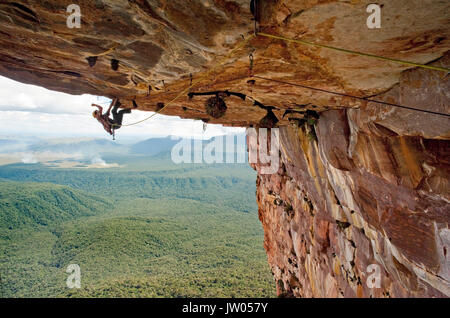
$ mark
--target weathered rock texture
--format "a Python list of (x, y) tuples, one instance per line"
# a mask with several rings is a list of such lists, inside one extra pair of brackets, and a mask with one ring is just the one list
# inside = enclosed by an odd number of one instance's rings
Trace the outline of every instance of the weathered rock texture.
[[(278, 283), (278, 294), (306, 297), (375, 297), (440, 296), (449, 295), (450, 263), (447, 254), (449, 246), (449, 173), (448, 169), (449, 143), (441, 141), (399, 135), (372, 121), (369, 126), (358, 126), (353, 119), (364, 117), (366, 110), (344, 110), (323, 112), (316, 129), (317, 140), (309, 138), (305, 127), (281, 127), (281, 142), (282, 166), (276, 175), (258, 175), (258, 191), (259, 215), (265, 230), (265, 245), (273, 272)], [(377, 264), (381, 270), (381, 288), (369, 288), (370, 264)]]
[[(265, 105), (273, 106), (280, 125), (281, 166), (277, 174), (257, 174), (259, 213), (265, 232), (265, 245), (280, 295), (306, 297), (367, 297), (450, 296), (449, 163), (450, 119), (446, 117), (380, 105), (257, 79), (249, 82), (249, 53), (254, 52), (254, 74), (299, 84), (431, 110), (448, 113), (450, 102), (449, 77), (443, 72), (415, 69), (402, 65), (264, 38), (256, 37), (232, 55), (226, 63), (190, 90), (200, 92), (226, 89), (251, 96)], [(254, 31), (249, 0), (106, 0), (78, 1), (82, 13), (81, 28), (68, 29), (66, 8), (73, 0), (35, 1), (2, 1), (0, 5), (0, 74), (20, 81), (74, 94), (88, 93), (120, 98), (126, 107), (135, 99), (140, 110), (154, 110), (167, 103), (189, 85), (191, 73), (194, 80), (202, 77), (214, 65)], [(366, 26), (366, 6), (373, 1), (303, 0), (259, 0), (261, 31), (389, 57), (450, 67), (450, 4), (445, 0), (405, 0), (377, 1), (382, 7), (382, 29), (369, 30)], [(183, 96), (163, 109), (161, 113), (237, 126), (257, 126), (267, 111), (236, 97), (226, 97), (227, 109), (225, 115), (214, 119), (206, 113), (204, 104), (208, 97), (197, 96), (191, 100)], [(300, 120), (309, 109), (320, 113), (319, 121), (306, 123)], [(380, 288), (366, 283), (377, 266), (380, 270)], [(118, 70), (111, 67), (111, 60), (118, 60)]]

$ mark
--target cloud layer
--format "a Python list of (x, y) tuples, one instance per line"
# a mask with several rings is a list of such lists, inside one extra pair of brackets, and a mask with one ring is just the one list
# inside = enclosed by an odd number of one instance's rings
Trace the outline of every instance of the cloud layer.
[[(89, 95), (73, 95), (52, 91), (36, 86), (20, 83), (4, 77), (0, 77), (0, 135), (14, 136), (73, 137), (85, 136), (94, 137), (108, 137), (101, 125), (92, 117), (91, 103), (108, 103), (106, 98)], [(201, 137), (208, 138), (212, 136), (242, 132), (243, 128), (228, 128), (218, 125), (208, 125), (206, 132), (203, 132), (203, 122), (199, 121), (181, 119), (177, 117), (158, 115), (150, 120), (134, 126), (124, 127), (117, 131), (117, 139), (161, 137), (172, 135), (187, 137), (193, 136), (197, 138)], [(137, 121), (147, 117), (152, 113), (136, 111), (124, 118), (124, 124)]]

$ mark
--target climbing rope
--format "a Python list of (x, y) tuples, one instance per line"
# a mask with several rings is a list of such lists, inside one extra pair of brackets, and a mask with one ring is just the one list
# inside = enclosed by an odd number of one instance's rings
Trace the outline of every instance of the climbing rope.
[[(191, 88), (206, 78), (219, 67), (225, 64), (230, 57), (238, 50), (240, 49), (256, 36), (260, 36), (275, 39), (311, 46), (323, 48), (350, 54), (372, 58), (396, 63), (405, 65), (446, 72), (450, 72), (450, 69), (444, 67), (434, 66), (417, 63), (361, 52), (315, 43), (303, 40), (294, 39), (265, 33), (257, 31), (257, 27), (255, 22), (255, 33), (245, 39), (225, 56), (222, 61), (218, 63), (207, 71), (203, 76), (194, 81), (192, 80), (192, 76), (190, 73), (190, 83), (188, 87), (180, 92), (171, 100), (158, 110), (151, 115), (141, 120), (128, 124), (117, 125), (113, 123), (113, 127), (132, 126), (148, 120), (152, 118), (177, 100), (186, 93), (190, 92)], [(395, 107), (396, 107), (449, 117), (449, 114), (420, 109), (402, 105), (374, 100), (368, 98), (360, 97), (342, 93), (334, 92), (308, 86), (271, 79), (259, 76), (253, 74), (253, 51), (250, 55), (250, 63), (249, 76), (262, 79), (262, 80), (271, 81), (288, 85), (296, 86), (331, 94), (357, 99)], [(116, 48), (114, 47), (109, 50), (113, 50)]]
[(273, 79), (268, 78), (256, 75), (253, 75), (254, 78), (258, 78), (263, 80), (268, 81), (274, 82), (280, 84), (284, 84), (303, 88), (317, 91), (330, 94), (361, 100), (385, 105), (388, 106), (396, 107), (411, 110), (418, 111), (426, 113), (450, 117), (450, 114), (449, 114), (422, 109), (391, 103), (370, 99), (371, 98), (360, 97), (343, 93), (336, 92), (318, 88), (308, 86), (300, 84), (287, 82), (285, 81)]
[(305, 45), (318, 47), (346, 53), (361, 56), (382, 60), (412, 66), (428, 69), (446, 72), (450, 72), (449, 68), (434, 66), (422, 64), (386, 57), (373, 54), (366, 53), (345, 49), (331, 46), (315, 43), (303, 40), (299, 40), (265, 33), (261, 32), (258, 32), (257, 35), (269, 38), (282, 40), (284, 41), (296, 43)]
[(141, 123), (150, 119), (159, 113), (168, 106), (190, 91), (190, 89), (208, 77), (210, 73), (226, 63), (231, 56), (237, 51), (243, 47), (251, 40), (256, 36), (253, 34), (248, 37), (243, 39), (243, 41), (227, 54), (221, 61), (211, 68), (201, 77), (196, 80), (192, 80), (192, 78), (190, 75), (190, 85), (186, 88), (178, 93), (175, 98), (174, 98), (167, 103), (160, 109), (156, 111), (151, 115), (143, 119), (133, 123), (128, 124), (116, 125), (120, 127), (123, 126), (132, 126)]
[(115, 51), (120, 45), (121, 44), (117, 43), (115, 44), (109, 49), (101, 53), (96, 54), (95, 57), (104, 56), (109, 54)]

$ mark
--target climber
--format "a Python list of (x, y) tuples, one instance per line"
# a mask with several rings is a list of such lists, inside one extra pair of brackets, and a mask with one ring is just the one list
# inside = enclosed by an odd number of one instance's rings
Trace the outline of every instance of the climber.
[[(103, 114), (103, 108), (96, 104), (92, 104), (93, 107), (99, 108), (93, 112), (93, 117), (97, 119), (103, 126), (104, 128), (109, 134), (114, 136), (114, 131), (118, 129), (122, 126), (123, 115), (126, 113), (131, 113), (131, 109), (124, 109), (118, 112), (118, 110), (121, 105), (120, 101), (116, 98), (114, 98), (105, 114)], [(112, 108), (113, 119), (109, 118), (110, 114)]]

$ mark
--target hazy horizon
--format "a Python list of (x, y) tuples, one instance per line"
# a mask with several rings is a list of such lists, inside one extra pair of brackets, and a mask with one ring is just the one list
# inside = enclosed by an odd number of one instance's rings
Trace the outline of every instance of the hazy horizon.
[[(0, 139), (4, 137), (27, 138), (31, 137), (52, 138), (98, 138), (113, 139), (103, 129), (101, 125), (92, 116), (92, 103), (100, 103), (106, 105), (110, 102), (108, 98), (90, 95), (72, 95), (50, 90), (37, 86), (22, 83), (0, 76)], [(206, 131), (203, 131), (203, 122), (198, 120), (183, 119), (173, 116), (158, 115), (151, 119), (135, 126), (123, 127), (116, 132), (116, 142), (126, 142), (171, 136), (186, 137), (194, 137), (206, 139), (214, 136), (244, 132), (244, 128), (226, 127), (219, 125), (208, 124)], [(141, 120), (149, 116), (153, 112), (139, 111), (133, 111), (133, 113), (124, 117), (124, 124)]]

